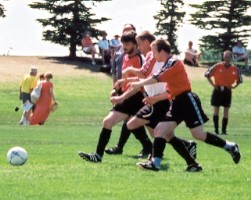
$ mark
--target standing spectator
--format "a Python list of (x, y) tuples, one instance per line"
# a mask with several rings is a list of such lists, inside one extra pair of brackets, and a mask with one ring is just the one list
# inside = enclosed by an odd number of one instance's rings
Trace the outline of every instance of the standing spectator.
[(54, 77), (53, 76), (50, 72), (44, 74), (45, 80), (41, 82), (40, 81), (41, 87), (41, 93), (39, 98), (36, 104), (34, 111), (29, 120), (31, 126), (32, 125), (43, 125), (48, 117), (49, 116), (52, 103), (52, 99), (53, 101), (53, 103), (57, 105), (57, 102), (54, 95), (53, 88), (53, 84), (50, 80)]
[(83, 52), (87, 54), (91, 54), (92, 56), (92, 65), (96, 65), (95, 58), (95, 54), (97, 53), (96, 48), (95, 48), (91, 38), (91, 33), (89, 32), (87, 32), (83, 34), (83, 37), (81, 41), (82, 48)]
[(240, 160), (241, 156), (238, 145), (233, 142), (227, 141), (214, 134), (204, 131), (203, 125), (208, 119), (203, 110), (201, 104), (199, 97), (194, 93), (192, 91), (191, 85), (186, 72), (183, 62), (174, 58), (171, 54), (171, 48), (169, 43), (162, 39), (154, 41), (151, 45), (152, 52), (157, 61), (165, 63), (160, 72), (140, 81), (131, 83), (128, 89), (134, 89), (141, 88), (142, 86), (160, 82), (166, 82), (168, 86), (170, 94), (170, 99), (172, 99), (172, 104), (169, 111), (167, 113), (160, 121), (154, 130), (155, 138), (153, 144), (153, 158), (149, 161), (141, 162), (136, 165), (144, 169), (158, 171), (160, 168), (163, 152), (166, 145), (166, 141), (173, 139), (173, 131), (183, 120), (189, 129), (193, 137), (208, 144), (224, 149), (232, 156), (234, 163), (238, 164)]
[(190, 66), (198, 66), (198, 62), (200, 57), (200, 53), (197, 52), (197, 50), (193, 49), (193, 42), (191, 41), (189, 41), (188, 45), (188, 49), (186, 50), (185, 55), (184, 63)]
[[(237, 67), (236, 66), (231, 64), (232, 55), (232, 51), (225, 51), (223, 55), (223, 57), (224, 61), (216, 64), (209, 68), (205, 74), (209, 82), (213, 87), (214, 88), (212, 93), (211, 100), (211, 104), (214, 108), (214, 112), (213, 119), (215, 131), (216, 134), (219, 134), (219, 114), (220, 106), (224, 106), (224, 114), (222, 120), (222, 134), (227, 134), (227, 127), (229, 115), (229, 110), (231, 105), (232, 93), (232, 89), (237, 87), (241, 82), (242, 84), (242, 78)], [(214, 80), (213, 82), (212, 78), (213, 76)]]
[(102, 39), (98, 41), (99, 52), (102, 58), (102, 63), (103, 65), (110, 64), (111, 55), (110, 48), (110, 41), (106, 39), (107, 35), (107, 34), (104, 30), (102, 33)]
[(245, 68), (248, 72), (249, 71), (248, 60), (248, 52), (246, 48), (245, 48), (240, 40), (238, 40), (236, 45), (232, 48), (232, 50), (234, 61), (244, 61), (245, 63)]
[(24, 111), (21, 120), (20, 120), (18, 125), (28, 125), (29, 116), (30, 116), (33, 105), (31, 102), (31, 98), (30, 95), (33, 89), (36, 87), (37, 81), (36, 74), (37, 76), (37, 68), (33, 67), (30, 70), (29, 74), (24, 76), (24, 77), (20, 84), (20, 99), (21, 99), (23, 103)]

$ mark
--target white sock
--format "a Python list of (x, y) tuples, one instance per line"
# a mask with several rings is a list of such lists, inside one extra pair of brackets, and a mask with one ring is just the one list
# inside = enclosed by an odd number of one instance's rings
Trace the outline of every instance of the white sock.
[(224, 147), (225, 150), (230, 150), (235, 144), (235, 143), (228, 141), (226, 141), (226, 145)]

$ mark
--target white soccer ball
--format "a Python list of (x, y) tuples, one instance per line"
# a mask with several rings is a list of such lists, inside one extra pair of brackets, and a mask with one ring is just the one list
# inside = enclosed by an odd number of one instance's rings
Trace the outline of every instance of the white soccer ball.
[(12, 164), (10, 165), (19, 166), (25, 164), (26, 160), (27, 162), (28, 155), (27, 151), (24, 148), (20, 147), (12, 147), (7, 153), (7, 159), (8, 163)]

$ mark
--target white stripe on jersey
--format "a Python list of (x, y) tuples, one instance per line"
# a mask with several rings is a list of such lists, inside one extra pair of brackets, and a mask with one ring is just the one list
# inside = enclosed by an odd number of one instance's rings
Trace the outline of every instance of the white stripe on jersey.
[[(164, 82), (159, 82), (157, 83), (152, 84), (148, 85), (145, 85), (144, 87), (145, 91), (148, 95), (149, 96), (155, 96), (162, 93), (166, 92), (166, 83)], [(153, 67), (151, 74), (152, 74), (156, 73), (160, 71), (164, 64), (164, 62), (158, 62), (156, 61)]]

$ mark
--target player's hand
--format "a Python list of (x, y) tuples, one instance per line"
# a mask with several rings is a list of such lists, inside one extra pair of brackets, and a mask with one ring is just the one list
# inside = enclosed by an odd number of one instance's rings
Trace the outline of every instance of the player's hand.
[(110, 98), (110, 100), (112, 103), (114, 105), (122, 103), (124, 100), (124, 98), (120, 96), (114, 96)]
[(143, 100), (144, 105), (145, 104), (152, 105), (156, 103), (156, 98), (152, 97), (145, 97)]
[(126, 82), (126, 79), (119, 79), (119, 81), (118, 79), (114, 85), (114, 87), (117, 91), (118, 90), (122, 87), (123, 87)]

